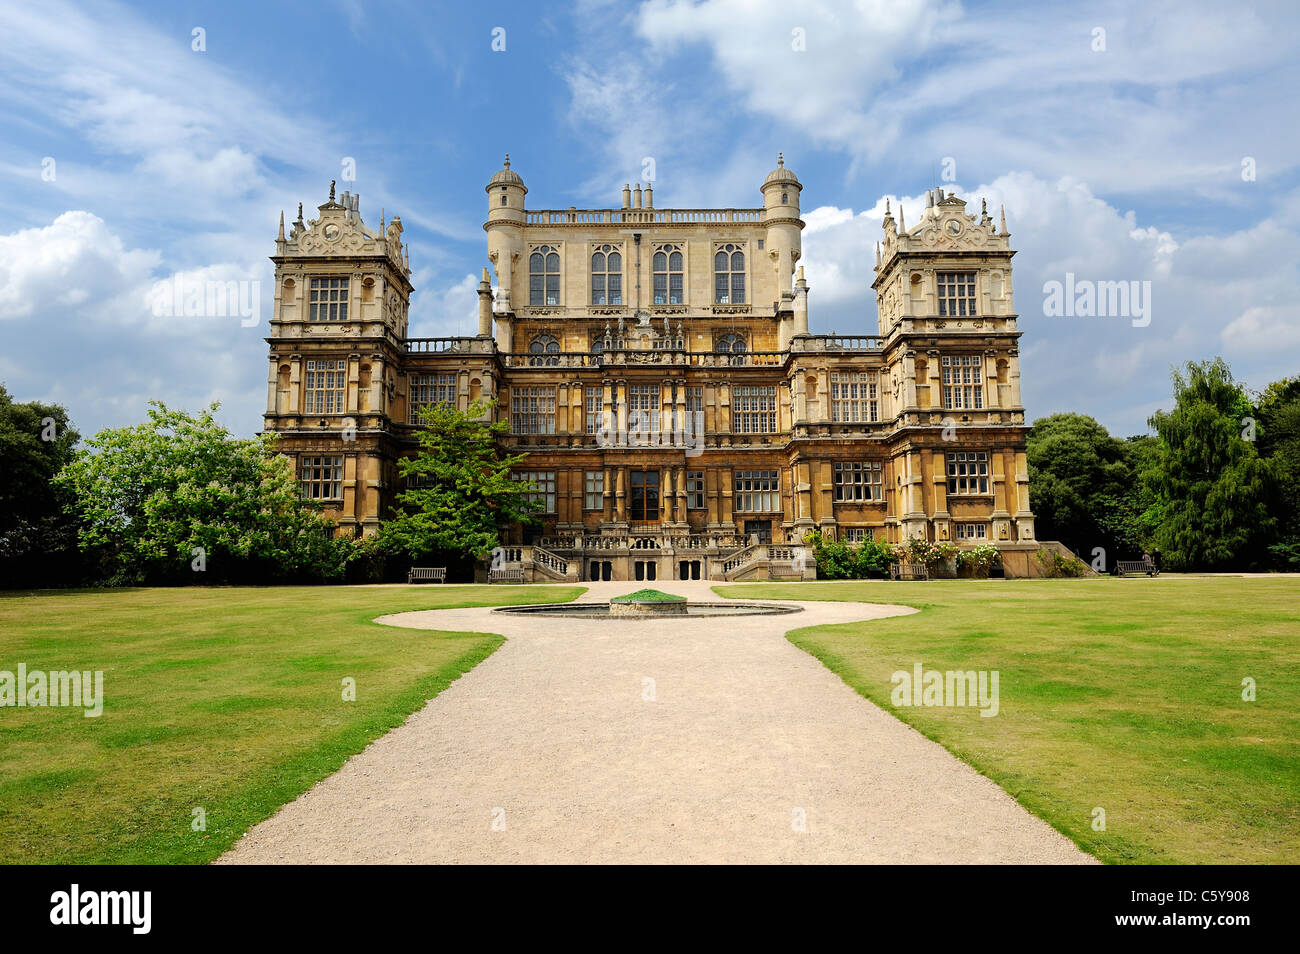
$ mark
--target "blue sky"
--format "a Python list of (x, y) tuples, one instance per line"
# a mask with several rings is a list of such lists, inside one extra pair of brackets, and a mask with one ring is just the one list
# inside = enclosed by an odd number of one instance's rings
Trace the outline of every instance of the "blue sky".
[[(557, 4), (68, 3), (0, 4), (0, 173), (8, 214), (0, 229), (0, 378), (18, 398), (63, 402), (84, 434), (141, 420), (150, 397), (192, 409), (220, 400), (223, 420), (241, 435), (258, 430), (264, 405), (272, 249), (279, 213), (324, 202), (330, 178), (359, 194), (365, 221), (401, 214), (414, 268), (412, 335), (474, 333), (475, 278), (486, 261), (483, 186), (507, 150), (529, 186), (530, 207), (609, 207), (653, 156), (658, 207), (752, 206), (779, 150), (804, 183), (805, 257), (813, 332), (870, 333), (876, 328), (870, 271), (886, 195), (914, 222), (932, 185), (1007, 209), (1021, 322), (1023, 395), (1031, 418), (1064, 409), (1091, 413), (1118, 434), (1143, 432), (1149, 412), (1168, 403), (1170, 365), (1221, 353), (1252, 388), (1300, 372), (1300, 190), (1294, 182), (1300, 155), (1300, 15), (1291, 3), (1040, 4), (719, 0)], [(148, 305), (152, 283), (176, 275), (262, 281), (262, 321), (154, 316)], [(1151, 281), (1152, 320), (1045, 317), (1043, 286), (1070, 273), (1092, 281)], [(356, 181), (342, 181), (344, 158), (355, 159)], [(505, 28), (505, 51), (491, 49), (495, 27)]]

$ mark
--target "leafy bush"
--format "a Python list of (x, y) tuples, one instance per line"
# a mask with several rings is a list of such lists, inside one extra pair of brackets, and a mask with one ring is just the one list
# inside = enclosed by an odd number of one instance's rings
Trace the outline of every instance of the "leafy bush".
[(1082, 577), (1087, 569), (1084, 563), (1075, 557), (1066, 557), (1054, 550), (1043, 548), (1037, 551), (1036, 558), (1045, 577), (1068, 577), (1075, 578)]
[(619, 603), (630, 602), (686, 602), (686, 597), (666, 593), (651, 588), (647, 588), (623, 596), (612, 598), (611, 602)]
[(828, 580), (859, 579), (888, 576), (888, 567), (899, 561), (899, 555), (889, 543), (868, 540), (855, 547), (839, 540), (826, 539), (819, 531), (812, 531), (804, 539), (805, 546), (812, 546), (817, 568), (818, 578)]

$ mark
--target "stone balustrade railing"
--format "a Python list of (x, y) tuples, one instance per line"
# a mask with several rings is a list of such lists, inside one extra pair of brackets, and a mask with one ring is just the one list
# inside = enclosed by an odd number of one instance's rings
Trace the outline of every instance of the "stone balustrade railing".
[(494, 348), (494, 339), (471, 337), (440, 337), (436, 338), (407, 338), (404, 342), (407, 353), (456, 353), (460, 354), (479, 353), (491, 353)]
[(746, 540), (742, 535), (723, 533), (707, 534), (637, 533), (629, 535), (550, 536), (540, 538), (539, 546), (555, 551), (585, 553), (611, 552), (637, 550), (702, 551), (711, 550), (725, 551), (743, 546)]
[(541, 546), (533, 545), (531, 549), (532, 563), (547, 568), (560, 575), (567, 576), (569, 571), (569, 561)]
[(538, 210), (525, 212), (527, 223), (533, 225), (583, 226), (597, 224), (686, 224), (709, 223), (757, 223), (762, 221), (763, 209), (682, 209), (630, 208), (607, 210)]
[(752, 544), (738, 551), (723, 561), (722, 566), (723, 574), (726, 575), (742, 568), (750, 563), (762, 559), (767, 553), (767, 544)]
[(564, 352), (544, 354), (509, 352), (500, 355), (503, 366), (513, 368), (603, 368), (644, 365), (722, 368), (731, 367), (757, 367), (780, 368), (787, 358), (787, 352), (750, 352), (737, 354), (708, 352), (692, 352), (664, 349), (653, 349), (644, 351), (620, 350), (594, 353), (582, 352)]

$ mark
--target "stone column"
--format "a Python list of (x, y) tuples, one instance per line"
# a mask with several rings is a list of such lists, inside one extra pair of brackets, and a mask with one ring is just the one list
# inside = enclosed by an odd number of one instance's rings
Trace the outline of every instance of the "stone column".
[(290, 359), (290, 382), (287, 411), (291, 414), (299, 414), (303, 406), (302, 387), (303, 360), (300, 355), (293, 355)]
[(723, 467), (719, 472), (721, 512), (720, 519), (721, 523), (734, 525), (733, 497), (734, 485), (731, 467)]
[(731, 385), (729, 381), (719, 383), (718, 392), (718, 430), (729, 436), (724, 439), (724, 446), (729, 446), (731, 442), (732, 420), (731, 391)]
[(356, 415), (359, 410), (359, 404), (360, 354), (349, 354), (347, 361), (347, 375), (345, 395), (345, 414)]

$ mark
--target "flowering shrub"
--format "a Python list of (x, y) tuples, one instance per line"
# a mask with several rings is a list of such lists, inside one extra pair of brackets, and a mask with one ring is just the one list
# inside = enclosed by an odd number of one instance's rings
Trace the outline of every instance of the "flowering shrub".
[(958, 553), (958, 547), (950, 541), (941, 541), (937, 543), (933, 543), (923, 537), (914, 537), (907, 542), (906, 546), (909, 562), (923, 564), (929, 567), (933, 567), (953, 559)]
[(970, 569), (975, 576), (986, 576), (992, 567), (1000, 562), (1000, 553), (996, 547), (990, 544), (980, 544), (972, 548), (959, 551), (957, 558), (958, 566), (963, 569)]

